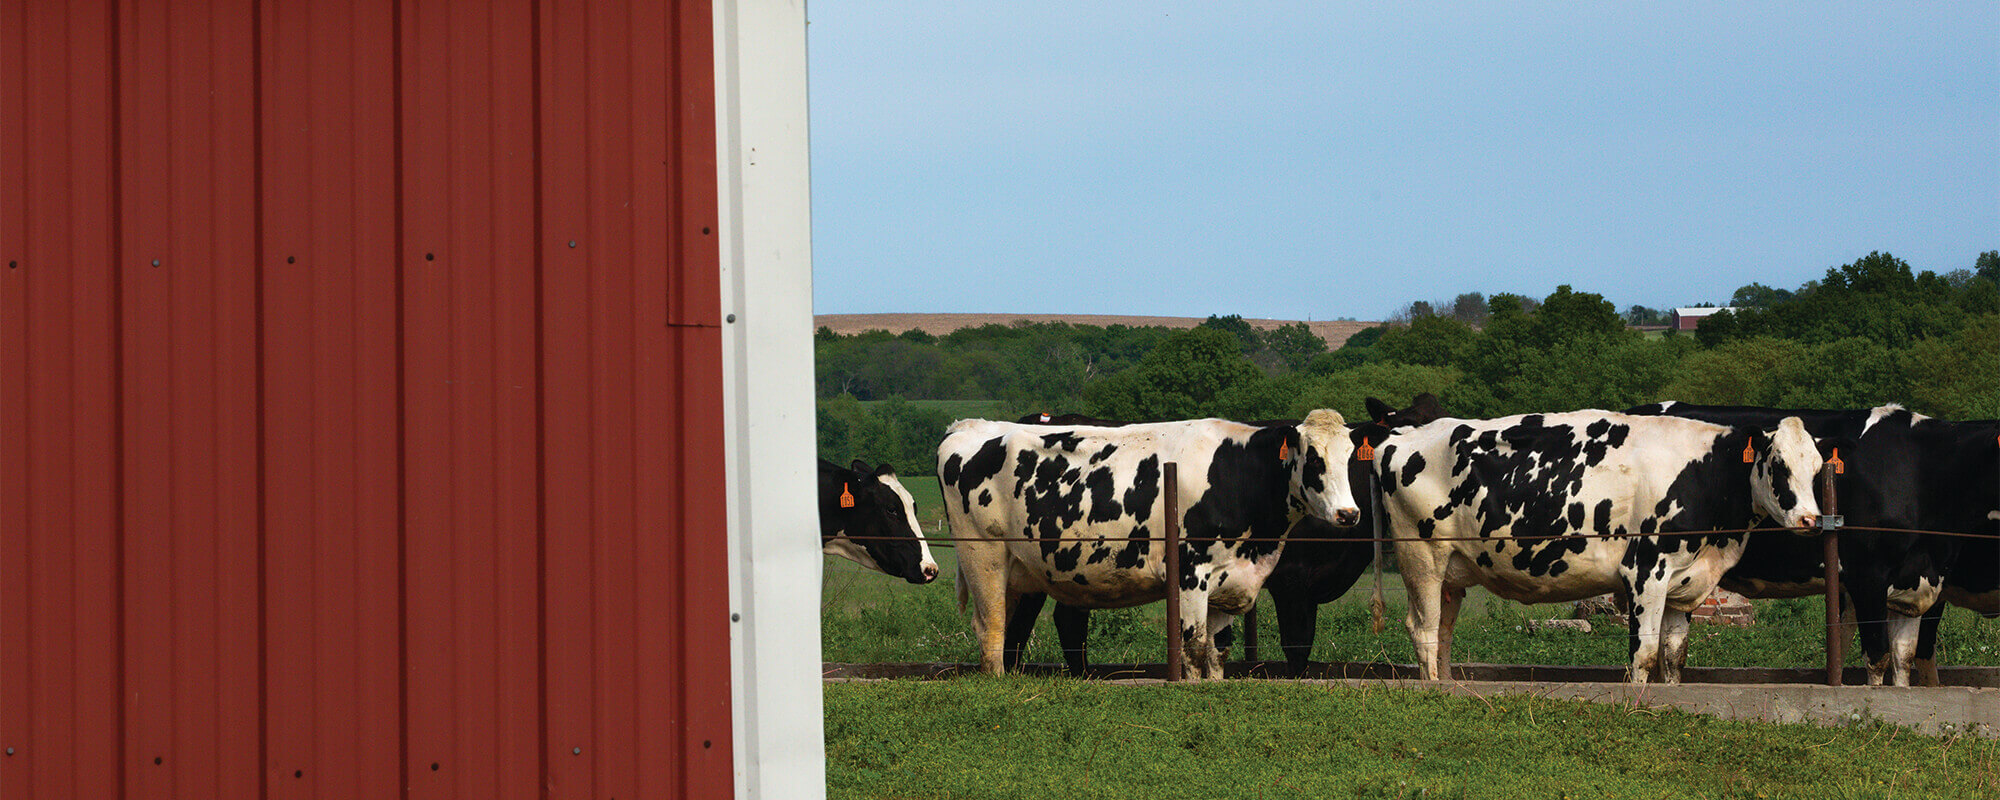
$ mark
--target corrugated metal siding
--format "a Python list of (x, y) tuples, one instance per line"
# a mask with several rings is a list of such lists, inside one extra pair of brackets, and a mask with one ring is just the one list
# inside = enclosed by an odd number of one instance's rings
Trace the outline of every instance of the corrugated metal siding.
[(195, 5), (27, 2), (0, 11), (0, 177), (0, 219), (0, 420), (0, 746), (0, 793), (8, 797), (572, 797), (725, 796), (731, 775), (721, 417), (711, 26), (707, 3), (210, 0)]

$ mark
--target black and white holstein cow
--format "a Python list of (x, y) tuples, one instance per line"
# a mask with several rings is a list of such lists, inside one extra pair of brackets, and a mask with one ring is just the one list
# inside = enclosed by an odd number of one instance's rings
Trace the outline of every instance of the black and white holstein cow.
[(1164, 534), (1164, 464), (1177, 463), (1181, 520), (1180, 585), (1185, 677), (1220, 678), (1223, 670), (1211, 633), (1249, 608), (1274, 567), (1287, 529), (1308, 514), (1348, 527), (1359, 519), (1345, 466), (1354, 449), (1339, 413), (1320, 409), (1295, 426), (1261, 427), (1216, 419), (1140, 424), (1123, 427), (1049, 426), (965, 419), (951, 425), (937, 453), (949, 524), (959, 541), (959, 602), (970, 599), (982, 670), (997, 674), (1004, 670), (1004, 637), (1011, 612), (1023, 592), (1042, 592), (1067, 605), (1088, 608), (1126, 608), (1165, 598), (1168, 588), (1163, 553), (1150, 539)]
[(1787, 527), (1810, 527), (1819, 514), (1811, 483), (1822, 459), (1798, 419), (1786, 419), (1769, 432), (1669, 417), (1638, 417), (1601, 410), (1475, 420), (1444, 419), (1387, 437), (1375, 461), (1382, 501), (1409, 596), (1408, 623), (1422, 679), (1449, 678), (1452, 630), (1466, 586), (1478, 584), (1503, 597), (1526, 603), (1561, 602), (1621, 591), (1632, 598), (1628, 621), (1632, 641), (1627, 681), (1678, 683), (1690, 613), (1742, 554), (1744, 533), (1730, 533), (1766, 515)]
[(940, 572), (918, 525), (912, 497), (896, 478), (894, 471), (887, 463), (873, 469), (857, 459), (846, 469), (821, 459), (818, 463), (818, 504), (823, 553), (844, 557), (865, 567), (918, 584), (931, 583)]
[[(1752, 407), (1696, 405), (1669, 401), (1636, 407), (1627, 413), (1669, 415), (1734, 426), (1769, 426), (1786, 417), (1798, 417), (1828, 456), (1837, 451), (1843, 468), (1834, 476), (1838, 511), (1848, 528), (1922, 530), (1927, 508), (1944, 508), (1963, 493), (1940, 495), (1934, 488), (1951, 484), (1964, 470), (1947, 467), (1945, 424), (1895, 405), (1855, 410), (1783, 410)], [(1867, 664), (1867, 684), (1909, 686), (1913, 666), (1935, 680), (1935, 666), (1918, 664), (1922, 625), (1936, 603), (1960, 550), (1961, 539), (1924, 533), (1842, 529), (1838, 536), (1841, 587), (1852, 609)], [(1779, 534), (1753, 533), (1741, 561), (1724, 576), (1721, 586), (1749, 597), (1772, 598), (1824, 594), (1823, 548), (1817, 541)]]
[[(1282, 652), (1292, 673), (1299, 674), (1308, 666), (1316, 634), (1318, 607), (1344, 595), (1374, 561), (1373, 516), (1368, 498), (1358, 496), (1360, 515), (1358, 525), (1344, 530), (1311, 515), (1300, 520), (1289, 530), (1277, 565), (1264, 584), (1275, 606)], [(1393, 430), (1427, 423), (1445, 415), (1436, 395), (1425, 391), (1413, 398), (1409, 406), (1398, 411), (1374, 396), (1365, 399), (1370, 420), (1350, 426), (1350, 441), (1374, 446)], [(1088, 609), (1057, 603), (1052, 612), (1062, 656), (1072, 674), (1087, 670)], [(1024, 593), (1010, 618), (1005, 640), (1007, 668), (1015, 669), (1047, 597), (1045, 593)], [(1069, 414), (1051, 416), (1045, 413), (1021, 417), (1020, 423), (1122, 427), (1133, 423)], [(1349, 461), (1349, 477), (1352, 490), (1361, 493), (1368, 485), (1368, 463)], [(1228, 650), (1235, 626), (1213, 632), (1218, 650)], [(1295, 425), (1297, 420), (1251, 422), (1256, 426)]]

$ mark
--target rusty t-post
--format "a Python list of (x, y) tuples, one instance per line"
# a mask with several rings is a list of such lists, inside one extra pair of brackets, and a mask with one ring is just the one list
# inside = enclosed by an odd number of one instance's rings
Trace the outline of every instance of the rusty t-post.
[(1839, 686), (1843, 684), (1844, 637), (1840, 635), (1840, 596), (1838, 538), (1837, 530), (1829, 522), (1839, 514), (1834, 476), (1836, 467), (1830, 463), (1822, 466), (1820, 477), (1821, 500), (1820, 535), (1823, 551), (1825, 595), (1827, 671), (1826, 680), (1828, 686)]
[(1166, 586), (1166, 624), (1167, 630), (1166, 681), (1175, 682), (1182, 680), (1185, 651), (1182, 638), (1180, 556), (1180, 523), (1177, 486), (1178, 478), (1177, 463), (1166, 463), (1163, 470), (1165, 514), (1164, 563)]

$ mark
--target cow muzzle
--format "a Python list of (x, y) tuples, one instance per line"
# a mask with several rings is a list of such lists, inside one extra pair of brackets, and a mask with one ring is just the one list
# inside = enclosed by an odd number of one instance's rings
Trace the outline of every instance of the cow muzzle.
[(935, 563), (929, 562), (925, 562), (920, 565), (920, 577), (914, 576), (908, 578), (909, 582), (920, 585), (927, 584), (934, 581), (939, 576), (939, 569)]
[(1340, 527), (1350, 527), (1356, 525), (1359, 521), (1359, 513), (1358, 509), (1352, 508), (1336, 509), (1333, 522)]

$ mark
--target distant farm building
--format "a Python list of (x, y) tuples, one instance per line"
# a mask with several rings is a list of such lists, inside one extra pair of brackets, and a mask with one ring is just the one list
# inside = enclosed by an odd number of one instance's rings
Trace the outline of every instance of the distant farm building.
[(1732, 307), (1685, 307), (1673, 309), (1670, 313), (1669, 322), (1672, 330), (1686, 332), (1695, 330), (1699, 325), (1702, 319), (1717, 312), (1727, 310), (1734, 311)]

